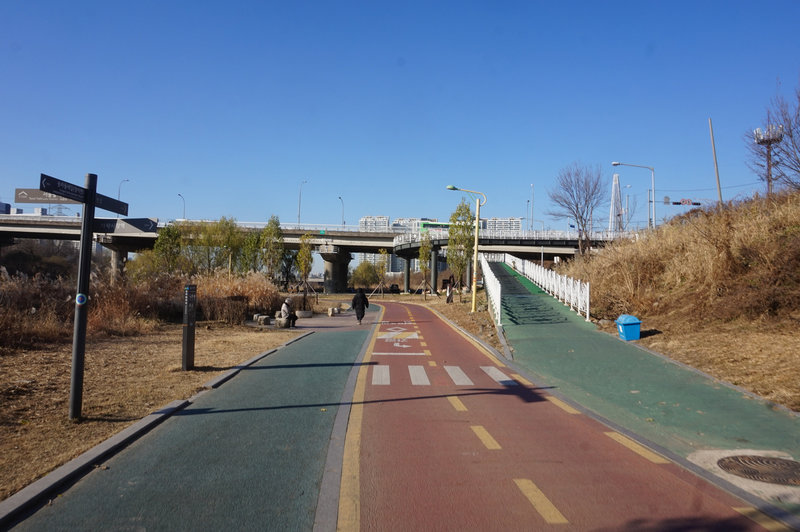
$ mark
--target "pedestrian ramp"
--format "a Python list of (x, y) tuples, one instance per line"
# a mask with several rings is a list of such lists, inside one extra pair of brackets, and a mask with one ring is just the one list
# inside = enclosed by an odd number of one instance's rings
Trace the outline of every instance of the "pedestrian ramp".
[(410, 384), (416, 386), (432, 386), (432, 373), (443, 371), (447, 378), (446, 383), (458, 386), (476, 386), (499, 385), (508, 387), (520, 385), (518, 381), (505, 374), (502, 370), (494, 366), (480, 366), (481, 373), (470, 376), (459, 366), (450, 366), (446, 365), (442, 367), (411, 364), (406, 366), (398, 365), (391, 366), (387, 365), (376, 365), (372, 366), (371, 385), (376, 386), (387, 386), (393, 384), (393, 377), (395, 383)]

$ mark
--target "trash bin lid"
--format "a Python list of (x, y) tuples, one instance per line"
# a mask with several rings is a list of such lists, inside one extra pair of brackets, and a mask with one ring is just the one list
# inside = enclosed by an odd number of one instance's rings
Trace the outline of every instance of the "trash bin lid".
[(615, 323), (623, 325), (639, 324), (642, 322), (638, 318), (632, 315), (622, 314), (616, 319)]

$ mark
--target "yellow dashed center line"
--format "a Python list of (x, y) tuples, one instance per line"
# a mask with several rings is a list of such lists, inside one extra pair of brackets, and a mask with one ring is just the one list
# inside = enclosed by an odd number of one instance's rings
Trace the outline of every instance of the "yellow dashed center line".
[(568, 524), (568, 520), (564, 516), (536, 485), (530, 479), (514, 479), (514, 482), (538, 512), (548, 524)]
[(447, 396), (447, 398), (450, 403), (456, 411), (463, 412), (467, 411), (467, 408), (459, 398), (454, 396)]
[(436, 367), (437, 365), (436, 361), (430, 360), (432, 361), (428, 361), (428, 365), (431, 367)]
[(476, 425), (478, 426), (471, 426), (471, 428), (484, 445), (488, 450), (499, 450), (502, 448), (497, 441), (490, 435), (486, 429), (482, 426)]
[(574, 408), (560, 400), (554, 397), (550, 396), (546, 396), (546, 399), (569, 414), (580, 414), (580, 412)]
[(734, 508), (734, 510), (750, 519), (766, 529), (770, 531), (787, 531), (791, 529), (781, 523), (778, 522), (753, 507), (741, 507), (739, 508)]
[(617, 432), (605, 432), (605, 434), (619, 443), (648, 460), (656, 464), (669, 464), (670, 462), (660, 455), (648, 449), (627, 437)]
[(521, 384), (528, 386), (533, 386), (533, 383), (518, 374), (511, 374), (511, 377), (515, 380)]

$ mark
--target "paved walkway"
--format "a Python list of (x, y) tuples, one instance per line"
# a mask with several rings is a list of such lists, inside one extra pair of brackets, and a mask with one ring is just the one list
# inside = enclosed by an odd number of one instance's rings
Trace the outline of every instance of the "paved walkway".
[[(358, 327), (352, 314), (299, 320), (297, 328), (315, 332), (271, 352), (246, 367), (220, 387), (200, 394), (185, 406), (57, 496), (13, 530), (311, 530), (319, 518), (318, 530), (335, 529), (336, 509), (328, 499), (338, 500), (339, 477), (327, 481), (335, 490), (321, 490), (326, 470), (341, 468), (341, 455), (335, 456), (337, 441), (342, 444), (352, 390), (347, 390), (349, 376), (358, 372), (358, 361), (372, 327), (368, 324), (378, 313), (368, 312), (365, 325)], [(343, 419), (337, 416), (341, 406), (345, 410)], [(330, 447), (334, 455), (326, 467)], [(0, 522), (3, 531), (10, 523)], [(8, 511), (9, 499), (2, 503)]]
[[(20, 530), (115, 529), (185, 530), (236, 529), (322, 530), (335, 528), (343, 439), (356, 374), (376, 315), (374, 304), (363, 327), (354, 326), (352, 314), (298, 321), (299, 326), (315, 332), (253, 362), (219, 388), (201, 394), (59, 496), (16, 527)], [(715, 482), (763, 510), (800, 530), (800, 488), (734, 478), (715, 466), (720, 456), (742, 453), (800, 459), (800, 417), (686, 367), (595, 330), (592, 325), (500, 264), (491, 266), (503, 283), (503, 324), (514, 355), (513, 368), (549, 392)], [(9, 499), (0, 503), (0, 519), (9, 505)]]
[(800, 488), (747, 480), (724, 472), (716, 463), (721, 457), (733, 455), (753, 455), (800, 460), (800, 417), (737, 388), (613, 336), (597, 331), (594, 326), (504, 264), (495, 263), (490, 266), (502, 285), (502, 321), (508, 342), (513, 349), (514, 363), (533, 375), (538, 384), (552, 387), (552, 392), (561, 395), (614, 425), (625, 429), (693, 469), (714, 476), (732, 491), (742, 490), (748, 494), (762, 498), (782, 511), (795, 516), (793, 526), (800, 526)]

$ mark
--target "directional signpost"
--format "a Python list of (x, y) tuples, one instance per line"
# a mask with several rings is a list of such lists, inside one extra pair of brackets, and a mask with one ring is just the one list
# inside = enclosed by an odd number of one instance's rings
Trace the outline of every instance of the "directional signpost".
[(89, 281), (91, 266), (92, 235), (95, 225), (94, 216), (95, 206), (125, 216), (128, 212), (128, 204), (96, 193), (97, 175), (87, 173), (84, 188), (41, 173), (39, 190), (84, 204), (81, 229), (77, 291), (75, 302), (75, 311), (69, 408), (69, 419), (78, 421), (81, 416), (83, 386)]

